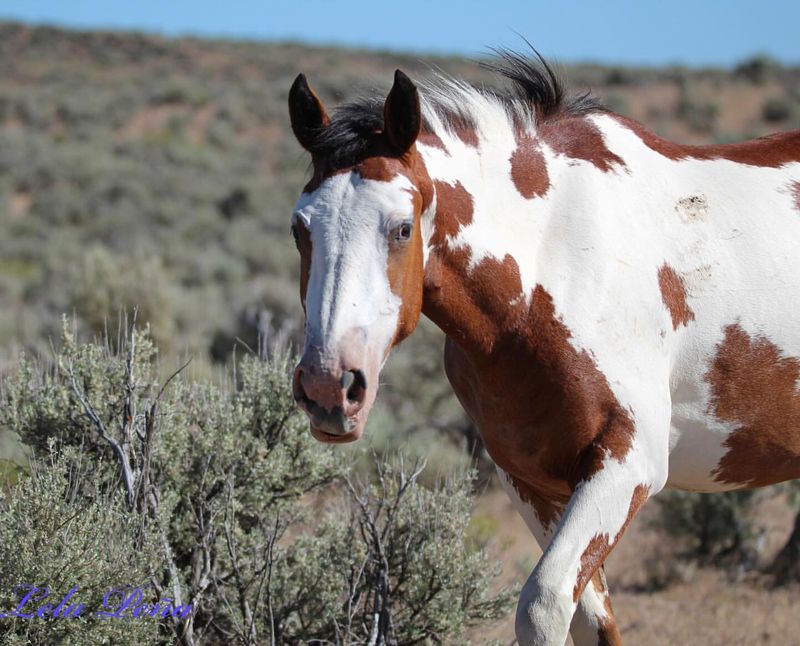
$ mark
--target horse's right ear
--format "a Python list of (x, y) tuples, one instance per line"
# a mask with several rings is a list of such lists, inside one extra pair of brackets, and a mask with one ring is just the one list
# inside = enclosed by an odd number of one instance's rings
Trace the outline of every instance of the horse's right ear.
[(291, 126), (298, 141), (306, 150), (311, 151), (315, 140), (320, 131), (328, 125), (329, 118), (319, 98), (309, 85), (304, 74), (299, 74), (292, 85), (289, 94), (289, 107)]

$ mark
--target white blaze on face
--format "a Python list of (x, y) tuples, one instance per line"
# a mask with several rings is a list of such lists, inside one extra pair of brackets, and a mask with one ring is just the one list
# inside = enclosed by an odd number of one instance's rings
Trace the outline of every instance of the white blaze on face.
[(401, 299), (391, 292), (387, 270), (389, 247), (388, 236), (394, 227), (407, 220), (413, 220), (412, 185), (408, 178), (399, 175), (389, 182), (362, 178), (357, 172), (350, 172), (331, 176), (311, 193), (303, 193), (296, 206), (293, 219), (301, 222), (310, 232), (312, 247), (310, 273), (306, 297), (306, 349), (315, 348), (325, 363), (339, 361), (343, 352), (348, 353), (347, 361), (359, 360), (364, 364), (358, 367), (374, 378), (394, 336), (401, 306)]

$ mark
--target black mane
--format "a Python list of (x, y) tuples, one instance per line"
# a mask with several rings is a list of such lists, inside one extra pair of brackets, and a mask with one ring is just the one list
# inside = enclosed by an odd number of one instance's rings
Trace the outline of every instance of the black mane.
[[(467, 87), (502, 104), (510, 114), (527, 115), (537, 123), (560, 116), (581, 115), (605, 111), (605, 106), (588, 92), (577, 96), (568, 96), (563, 82), (538, 51), (532, 48), (536, 57), (531, 58), (506, 49), (496, 49), (497, 60), (479, 63), (485, 68), (512, 82), (512, 88), (504, 92), (487, 88)], [(352, 166), (369, 156), (377, 148), (383, 126), (384, 96), (370, 96), (333, 108), (329, 125), (321, 130), (315, 141), (312, 152), (316, 161), (324, 163), (328, 171)], [(476, 128), (475, 117), (464, 111), (455, 111), (434, 97), (429, 97), (429, 103), (449, 128)], [(432, 128), (423, 115), (423, 132), (432, 133)]]
[(480, 63), (482, 67), (512, 81), (513, 89), (507, 94), (493, 94), (511, 108), (522, 106), (533, 108), (538, 122), (557, 115), (581, 115), (608, 110), (603, 103), (589, 92), (568, 97), (564, 82), (536, 49), (532, 48), (536, 58), (531, 58), (506, 49), (494, 49), (498, 57), (497, 61)]

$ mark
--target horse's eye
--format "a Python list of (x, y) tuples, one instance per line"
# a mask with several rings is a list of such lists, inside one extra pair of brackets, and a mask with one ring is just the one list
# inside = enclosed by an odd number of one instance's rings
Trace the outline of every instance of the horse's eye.
[(404, 222), (394, 229), (393, 234), (393, 239), (398, 242), (405, 242), (411, 239), (412, 232), (413, 226), (412, 222)]

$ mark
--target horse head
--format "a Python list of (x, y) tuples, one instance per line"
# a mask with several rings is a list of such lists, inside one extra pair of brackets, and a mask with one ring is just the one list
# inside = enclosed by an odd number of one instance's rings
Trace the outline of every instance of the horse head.
[(360, 438), (377, 393), (379, 373), (392, 348), (413, 332), (417, 324), (423, 301), (423, 256), (422, 215), (433, 203), (433, 188), (415, 144), (422, 124), (418, 90), (399, 69), (382, 107), (344, 106), (329, 115), (301, 73), (289, 92), (291, 126), (300, 144), (311, 154), (313, 174), (297, 202), (292, 217), (292, 230), (301, 259), (300, 295), (305, 315), (305, 342), (303, 354), (293, 376), (293, 391), (296, 402), (309, 416), (312, 435), (320, 441), (339, 444)]

